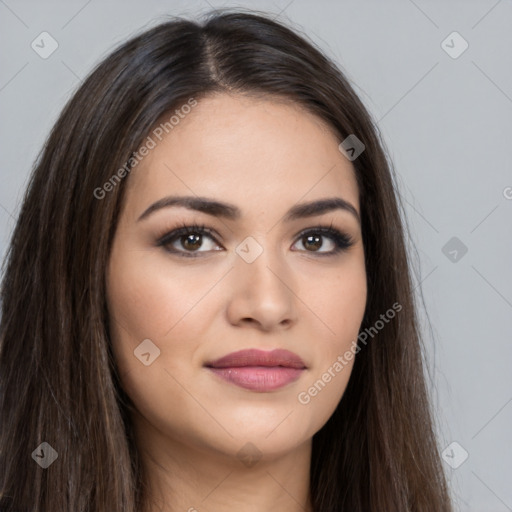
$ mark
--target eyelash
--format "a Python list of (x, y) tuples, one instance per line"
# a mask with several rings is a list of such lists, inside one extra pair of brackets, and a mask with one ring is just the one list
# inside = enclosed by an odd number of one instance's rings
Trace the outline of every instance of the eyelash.
[[(201, 257), (202, 252), (181, 251), (173, 249), (169, 249), (169, 245), (174, 241), (191, 234), (206, 235), (213, 239), (219, 245), (212, 230), (203, 224), (188, 224), (184, 223), (179, 227), (170, 231), (159, 237), (156, 245), (163, 248), (168, 252), (182, 257), (189, 258)], [(318, 253), (314, 251), (306, 251), (321, 257), (334, 256), (354, 245), (354, 240), (350, 235), (343, 233), (332, 227), (332, 225), (328, 226), (320, 225), (303, 231), (297, 236), (297, 241), (311, 234), (315, 234), (331, 238), (337, 247), (333, 250), (328, 252)]]

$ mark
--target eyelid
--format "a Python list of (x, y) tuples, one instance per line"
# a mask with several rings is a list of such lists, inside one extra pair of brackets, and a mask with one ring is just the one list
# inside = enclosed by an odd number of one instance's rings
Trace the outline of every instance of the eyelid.
[[(164, 230), (163, 234), (157, 237), (156, 246), (165, 246), (170, 244), (173, 240), (191, 233), (206, 235), (212, 239), (218, 246), (222, 245), (217, 241), (218, 236), (213, 229), (208, 227), (204, 224), (192, 222), (187, 223), (183, 222), (171, 229)], [(168, 251), (175, 254), (188, 254), (185, 251)], [(194, 253), (189, 251), (188, 255), (193, 255)], [(199, 255), (199, 251), (195, 253)], [(208, 252), (207, 250), (202, 252)]]

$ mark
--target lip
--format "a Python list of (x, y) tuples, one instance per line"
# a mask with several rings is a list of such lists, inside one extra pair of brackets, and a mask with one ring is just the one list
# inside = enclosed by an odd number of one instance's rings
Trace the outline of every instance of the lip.
[(295, 353), (282, 349), (277, 349), (270, 351), (263, 351), (255, 349), (249, 349), (231, 353), (214, 361), (205, 363), (205, 367), (224, 380), (243, 388), (259, 392), (273, 391), (299, 379), (303, 372), (307, 367), (301, 358)]

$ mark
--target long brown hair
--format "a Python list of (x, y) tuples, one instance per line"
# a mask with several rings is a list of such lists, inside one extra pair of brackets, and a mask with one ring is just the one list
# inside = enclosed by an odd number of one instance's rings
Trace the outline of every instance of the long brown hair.
[[(399, 314), (359, 350), (346, 391), (333, 416), (313, 438), (311, 469), (311, 496), (315, 512), (366, 511), (393, 512), (450, 512), (451, 504), (436, 441), (434, 421), (423, 370), (424, 362), (400, 202), (391, 165), (386, 156), (378, 129), (342, 72), (303, 35), (262, 13), (226, 10), (210, 13), (202, 23), (179, 18), (161, 23), (122, 44), (95, 68), (64, 108), (35, 164), (6, 258), (1, 290), (0, 359), (0, 496), (16, 510), (64, 512), (135, 512), (145, 504), (144, 479), (129, 420), (130, 400), (122, 390), (109, 339), (109, 322), (106, 305), (105, 272), (127, 178), (135, 163), (133, 156), (160, 118), (194, 97), (197, 101), (213, 92), (256, 94), (292, 100), (322, 118), (342, 140), (354, 133), (366, 148), (353, 162), (359, 187), (368, 290), (368, 299), (361, 330), (369, 329), (395, 302), (402, 306)], [(45, 470), (30, 455), (45, 441), (58, 453), (58, 460)], [(104, 193), (97, 192), (126, 164), (124, 176)]]

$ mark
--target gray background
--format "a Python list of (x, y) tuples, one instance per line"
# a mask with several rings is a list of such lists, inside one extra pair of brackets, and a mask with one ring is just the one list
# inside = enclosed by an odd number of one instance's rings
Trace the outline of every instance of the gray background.
[[(0, 0), (0, 116), (1, 165), (0, 170), (0, 256), (3, 260), (32, 164), (65, 101), (93, 66), (118, 43), (162, 20), (164, 14), (193, 16), (215, 7), (241, 5), (275, 13), (303, 31), (340, 65), (375, 118), (394, 162), (411, 236), (418, 250), (415, 278), (417, 295), (424, 298), (426, 310), (420, 312), (428, 352), (430, 382), (439, 423), (441, 451), (456, 441), (445, 453), (446, 466), (457, 510), (481, 512), (512, 511), (511, 427), (512, 423), (512, 335), (512, 220), (512, 129), (512, 4), (511, 0), (451, 1), (402, 0), (398, 1), (337, 1), (232, 2), (122, 1), (38, 1)], [(48, 59), (42, 59), (30, 46), (42, 31), (48, 31), (60, 46)], [(452, 59), (441, 44), (455, 30), (470, 44), (462, 55)], [(450, 37), (443, 46), (452, 52), (461, 50), (461, 42)], [(456, 245), (443, 248), (453, 236)], [(469, 250), (463, 256), (461, 243)]]

